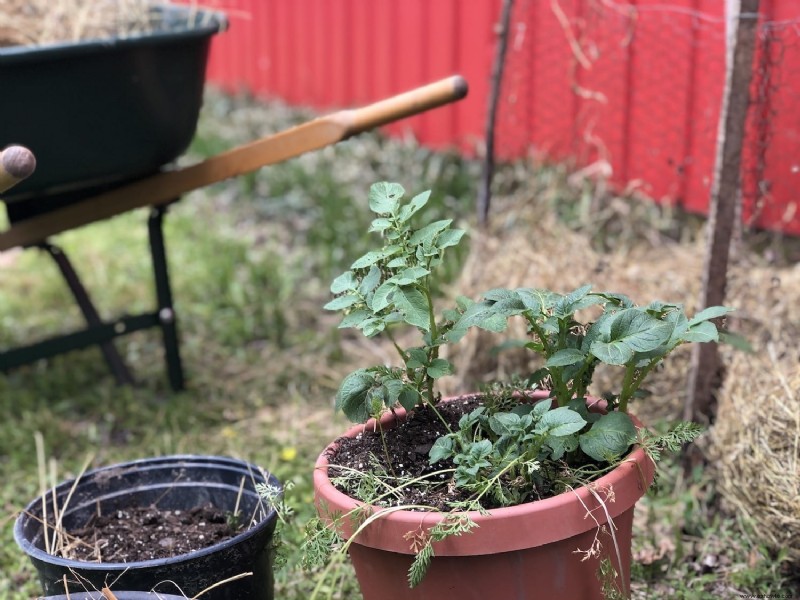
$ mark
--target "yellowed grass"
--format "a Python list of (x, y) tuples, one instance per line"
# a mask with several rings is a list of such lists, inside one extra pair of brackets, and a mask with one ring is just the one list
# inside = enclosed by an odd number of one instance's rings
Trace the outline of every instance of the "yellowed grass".
[(730, 367), (735, 376), (729, 377), (721, 398), (718, 421), (712, 431), (711, 452), (721, 476), (719, 480), (724, 499), (730, 508), (754, 522), (758, 536), (774, 549), (786, 549), (793, 561), (800, 561), (800, 377), (795, 359), (794, 365), (783, 364), (772, 344), (766, 352), (754, 357), (737, 356)]

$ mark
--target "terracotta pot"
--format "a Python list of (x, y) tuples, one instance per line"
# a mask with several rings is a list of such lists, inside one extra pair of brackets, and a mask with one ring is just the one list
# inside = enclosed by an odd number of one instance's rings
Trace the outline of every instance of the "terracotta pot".
[[(413, 599), (417, 600), (470, 599), (541, 599), (600, 600), (604, 598), (598, 572), (601, 559), (608, 558), (619, 575), (612, 583), (619, 589), (628, 591), (630, 583), (631, 541), (634, 505), (652, 483), (655, 466), (640, 448), (635, 448), (617, 468), (594, 482), (591, 490), (585, 487), (550, 498), (517, 506), (491, 510), (487, 516), (474, 511), (468, 514), (479, 526), (467, 534), (450, 537), (434, 545), (435, 556), (422, 583), (414, 588), (408, 587), (407, 572), (413, 560), (413, 552), (404, 536), (408, 533), (428, 529), (440, 521), (444, 515), (434, 512), (396, 511), (374, 521), (361, 531), (350, 546), (350, 555), (365, 600)], [(364, 504), (338, 491), (327, 476), (329, 453), (337, 447), (335, 441), (318, 457), (314, 475), (315, 500), (318, 513), (330, 525), (337, 516), (346, 516), (336, 524), (341, 534), (349, 540), (364, 518), (348, 514)], [(353, 438), (375, 423), (353, 427), (344, 434)], [(397, 421), (389, 413), (382, 420), (382, 426), (391, 428)], [(585, 553), (595, 545), (598, 539), (601, 545), (600, 553), (587, 557)], [(397, 410), (398, 418), (403, 418), (405, 411)], [(613, 521), (613, 540), (608, 517)], [(373, 513), (386, 509), (371, 507)]]

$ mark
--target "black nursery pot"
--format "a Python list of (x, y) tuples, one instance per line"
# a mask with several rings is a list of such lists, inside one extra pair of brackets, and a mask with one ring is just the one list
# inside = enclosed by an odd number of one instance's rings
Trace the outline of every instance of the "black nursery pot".
[[(107, 563), (70, 560), (49, 554), (45, 551), (41, 496), (32, 501), (18, 517), (14, 529), (16, 542), (29, 557), (37, 570), (45, 596), (65, 594), (63, 578), (67, 576), (70, 594), (113, 584), (114, 589), (123, 590), (158, 591), (167, 594), (183, 593), (186, 597), (192, 597), (215, 583), (249, 572), (253, 574), (221, 585), (203, 594), (204, 600), (224, 600), (273, 599), (272, 540), (277, 518), (275, 510), (266, 505), (255, 490), (256, 482), (280, 486), (278, 480), (252, 464), (236, 459), (212, 456), (169, 456), (140, 460), (106, 467), (85, 473), (74, 487), (74, 480), (63, 483), (55, 488), (57, 506), (63, 511), (62, 524), (66, 530), (83, 527), (98, 510), (103, 514), (126, 508), (152, 506), (173, 510), (187, 510), (210, 503), (221, 511), (234, 513), (236, 506), (249, 528), (230, 539), (200, 550), (169, 558), (127, 563)], [(52, 490), (46, 493), (48, 517), (53, 519)]]

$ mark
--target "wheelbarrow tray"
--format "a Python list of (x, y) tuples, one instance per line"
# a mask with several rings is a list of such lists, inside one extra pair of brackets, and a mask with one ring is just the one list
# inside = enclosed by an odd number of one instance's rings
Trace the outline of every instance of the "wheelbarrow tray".
[(13, 46), (0, 48), (0, 79), (4, 93), (0, 95), (0, 146), (19, 144), (33, 151), (38, 163), (36, 175), (2, 196), (6, 203), (66, 193), (133, 179), (154, 172), (183, 153), (193, 138), (202, 102), (206, 66), (211, 37), (227, 27), (223, 13), (175, 5), (153, 7), (153, 31), (128, 37), (36, 46)]

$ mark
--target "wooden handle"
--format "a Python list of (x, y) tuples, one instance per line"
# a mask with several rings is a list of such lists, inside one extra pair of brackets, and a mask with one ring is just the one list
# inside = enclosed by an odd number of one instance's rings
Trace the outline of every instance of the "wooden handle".
[(31, 151), (21, 146), (9, 146), (0, 152), (0, 193), (4, 192), (32, 174), (34, 172), (36, 165), (35, 157)]
[(465, 79), (458, 74), (386, 99), (361, 108), (343, 111), (338, 115), (347, 122), (347, 137), (361, 133), (406, 117), (412, 116), (463, 98), (468, 94), (468, 85)]

